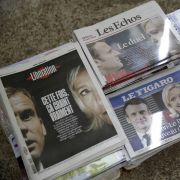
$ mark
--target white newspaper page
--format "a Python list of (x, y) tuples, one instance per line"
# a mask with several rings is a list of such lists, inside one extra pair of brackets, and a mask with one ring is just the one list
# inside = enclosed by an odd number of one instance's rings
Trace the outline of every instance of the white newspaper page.
[(169, 19), (174, 26), (178, 33), (180, 34), (180, 9), (177, 10), (167, 15)]
[(2, 99), (8, 111), (9, 118), (12, 125), (27, 172), (30, 179), (48, 179), (56, 174), (59, 176), (90, 161), (95, 159), (124, 145), (124, 134), (120, 124), (110, 104), (104, 95), (80, 47), (77, 43), (72, 43), (42, 54), (31, 60), (27, 60), (17, 65), (12, 65), (1, 70), (1, 92)]
[(0, 124), (2, 127), (10, 143), (16, 158), (20, 157), (20, 153), (19, 150), (14, 134), (11, 124), (9, 120), (8, 114), (6, 110), (5, 106), (2, 100), (2, 98), (0, 95)]
[(125, 81), (156, 67), (160, 64), (167, 62), (172, 59), (165, 60), (172, 55), (179, 53), (180, 47), (179, 42), (180, 38), (168, 19), (158, 4), (154, 0), (147, 3), (125, 12), (110, 18), (91, 26), (82, 28), (74, 31), (75, 36), (80, 43), (101, 84), (106, 88), (122, 82), (126, 83)]
[(110, 101), (129, 141), (127, 147), (129, 153), (130, 151), (130, 157), (134, 157), (150, 151), (167, 144), (179, 140), (180, 136), (180, 66), (167, 71), (162, 72), (142, 82), (129, 87), (123, 90), (110, 95), (109, 96)]
[(103, 177), (103, 173), (107, 172), (107, 171), (111, 170), (116, 166), (120, 168), (121, 167), (129, 160), (129, 158), (125, 149), (124, 148), (122, 149), (117, 151), (103, 157), (95, 161), (91, 162), (84, 166), (69, 172), (69, 173), (66, 174), (55, 179), (57, 180), (61, 180), (65, 179), (72, 180), (82, 180), (91, 179), (96, 177), (101, 174)]

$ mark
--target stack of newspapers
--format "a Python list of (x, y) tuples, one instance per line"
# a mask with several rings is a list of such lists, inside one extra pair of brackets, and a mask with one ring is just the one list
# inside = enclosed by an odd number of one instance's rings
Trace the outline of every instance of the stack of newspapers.
[(169, 19), (154, 0), (140, 6), (90, 26), (75, 30), (73, 34), (74, 42), (68, 43), (51, 50), (0, 69), (0, 106), (1, 124), (11, 144), (23, 173), (24, 178), (35, 180), (44, 179), (68, 179), (72, 180), (97, 179), (104, 177), (114, 178), (119, 175), (110, 176), (121, 167), (130, 169), (156, 153), (180, 140), (180, 35), (178, 31), (179, 27), (176, 18), (179, 11), (169, 14)]

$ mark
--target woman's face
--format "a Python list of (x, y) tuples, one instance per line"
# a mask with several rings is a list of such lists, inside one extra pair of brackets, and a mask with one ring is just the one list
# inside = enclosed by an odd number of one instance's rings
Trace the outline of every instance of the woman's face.
[(163, 33), (163, 28), (160, 28), (160, 29), (152, 23), (150, 22), (146, 25), (146, 29), (145, 27), (147, 35), (149, 36), (152, 42), (158, 44), (160, 47), (161, 41), (161, 40)]
[(169, 104), (176, 112), (180, 113), (180, 87), (176, 87), (172, 89), (169, 91)]
[(79, 72), (74, 83), (74, 88), (78, 97), (79, 97), (81, 101), (84, 105), (85, 106), (84, 113), (88, 115), (88, 113), (90, 113), (94, 115), (94, 117), (98, 116), (103, 120), (107, 122), (111, 121), (110, 120), (103, 103), (99, 95), (90, 78), (88, 74), (85, 70), (83, 70)]

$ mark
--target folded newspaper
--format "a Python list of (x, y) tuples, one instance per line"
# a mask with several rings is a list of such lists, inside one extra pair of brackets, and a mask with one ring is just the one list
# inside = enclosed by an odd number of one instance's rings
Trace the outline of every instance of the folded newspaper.
[(154, 71), (159, 66), (170, 61), (169, 57), (179, 53), (180, 47), (179, 41), (180, 39), (177, 33), (160, 7), (154, 0), (135, 8), (90, 26), (79, 29), (74, 31), (74, 35), (81, 45), (94, 71), (102, 86), (108, 89), (108, 88), (117, 84), (121, 86), (127, 83), (130, 78), (132, 82), (138, 75), (153, 69)]
[(96, 179), (103, 179), (104, 175), (108, 176), (108, 174), (112, 174), (110, 173), (117, 170), (119, 172), (121, 171), (119, 170), (122, 166), (126, 165), (129, 158), (125, 149), (121, 149), (121, 150), (115, 152), (90, 163), (87, 165), (74, 170), (64, 175), (57, 178), (55, 179), (58, 180), (67, 180), (65, 179), (72, 180), (78, 180), (91, 179), (95, 178)]
[[(1, 124), (11, 144), (24, 176), (26, 176), (24, 165), (29, 179), (83, 179), (101, 178), (116, 169), (125, 166), (133, 167), (163, 149), (179, 141), (180, 137), (179, 103), (180, 65), (179, 54), (180, 47), (179, 42), (180, 38), (173, 26), (178, 30), (177, 24), (171, 25), (156, 2), (152, 1), (138, 7), (88, 27), (73, 31), (84, 52), (82, 51), (78, 43), (69, 43), (33, 57), (1, 69), (0, 74), (1, 78), (0, 103)], [(168, 18), (175, 24), (175, 15), (171, 14)], [(88, 57), (88, 62), (84, 54)]]
[(90, 161), (98, 158), (105, 154), (118, 149), (123, 145), (125, 137), (117, 118), (98, 83), (80, 47), (77, 43), (71, 43), (62, 47), (53, 50), (40, 56), (35, 57), (30, 61), (27, 60), (16, 65), (1, 69), (0, 95), (5, 107), (16, 138), (18, 143), (21, 155), (28, 175), (30, 179), (48, 179), (56, 176), (61, 175)]
[(156, 150), (160, 147), (161, 148), (170, 143), (176, 142), (180, 140), (180, 120), (179, 116), (180, 112), (180, 66), (176, 66), (178, 67), (172, 69), (166, 70), (155, 75), (146, 80), (124, 89), (115, 93), (112, 93), (109, 97), (111, 103), (118, 117), (126, 135), (128, 140), (126, 146), (129, 153), (131, 159), (136, 158), (141, 155), (150, 153), (154, 150)]
[(168, 17), (172, 23), (179, 34), (180, 34), (180, 9), (177, 10), (169, 14), (168, 13)]

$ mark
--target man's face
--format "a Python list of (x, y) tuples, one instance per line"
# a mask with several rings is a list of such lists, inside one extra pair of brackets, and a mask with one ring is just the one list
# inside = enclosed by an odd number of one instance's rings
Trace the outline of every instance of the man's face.
[(180, 113), (180, 86), (179, 88), (177, 87), (174, 88), (169, 91), (169, 103), (172, 108), (177, 112)]
[(153, 24), (154, 23), (149, 22), (146, 26), (146, 32), (148, 36), (149, 34), (149, 38), (150, 37), (152, 42), (155, 43), (160, 46), (161, 42), (161, 40), (163, 33), (162, 29), (160, 29)]
[(94, 49), (97, 55), (97, 60), (95, 60), (99, 68), (102, 72), (105, 72), (102, 74), (106, 74), (116, 72), (123, 68), (123, 65), (120, 59), (119, 58), (120, 53), (119, 52), (112, 49), (109, 45), (104, 42), (98, 42), (94, 45)]
[(43, 150), (44, 144), (44, 136), (46, 133), (45, 127), (44, 126), (41, 120), (38, 116), (34, 105), (32, 101), (26, 96), (20, 92), (11, 96), (9, 99), (14, 112), (17, 120), (17, 122), (21, 130), (28, 148), (31, 154), (33, 159), (39, 159)]
[(103, 120), (107, 122), (110, 122), (110, 119), (100, 98), (90, 78), (88, 74), (85, 70), (83, 70), (79, 72), (74, 83), (74, 88), (77, 95), (79, 99), (80, 99), (84, 106), (84, 108), (83, 112), (87, 115), (89, 116), (89, 114), (93, 115), (94, 117), (92, 118), (96, 118), (97, 116)]
[(132, 124), (137, 131), (137, 132), (141, 132), (145, 133), (150, 128), (152, 121), (152, 120), (151, 116), (148, 110), (146, 105), (143, 103), (135, 105), (128, 105), (125, 110), (128, 118), (128, 122)]

